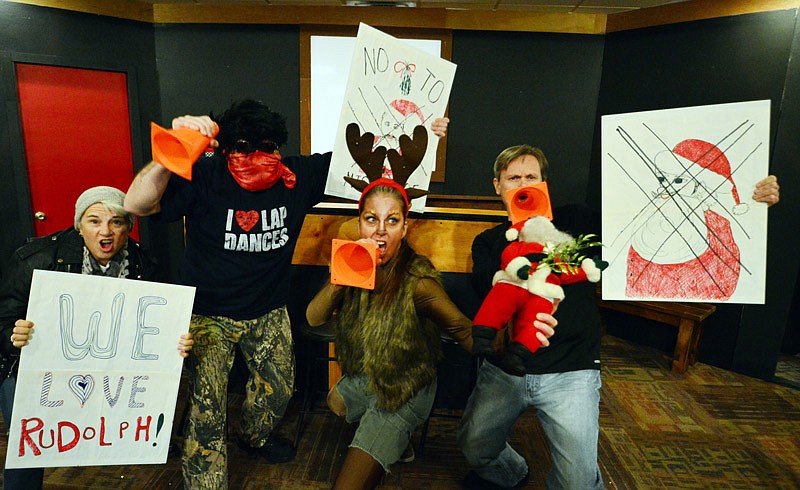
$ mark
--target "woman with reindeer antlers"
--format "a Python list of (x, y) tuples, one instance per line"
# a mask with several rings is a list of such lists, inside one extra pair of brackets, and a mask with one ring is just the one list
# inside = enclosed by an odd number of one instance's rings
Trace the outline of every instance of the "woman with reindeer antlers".
[[(416, 253), (405, 239), (408, 225), (409, 200), (422, 195), (418, 189), (407, 189), (403, 186), (421, 161), (427, 141), (427, 133), (422, 125), (414, 129), (413, 139), (404, 135), (400, 137), (401, 152), (372, 147), (373, 136), (368, 133), (362, 136), (356, 124), (347, 127), (348, 148), (355, 161), (366, 173), (370, 181), (344, 178), (354, 187), (362, 192), (358, 207), (359, 242), (373, 244), (379, 250), (375, 290), (369, 290), (327, 283), (307, 307), (307, 320), (311, 326), (323, 325), (337, 311), (335, 327), (337, 353), (344, 375), (328, 394), (328, 404), (333, 412), (359, 425), (334, 486), (334, 489), (374, 488), (393, 463), (399, 461), (408, 447), (411, 432), (428, 417), (436, 391), (436, 364), (440, 356), (439, 327), (468, 351), (472, 348), (471, 323), (450, 300), (439, 282), (438, 272), (427, 258)], [(394, 179), (382, 177), (384, 155), (389, 161)], [(547, 345), (546, 337), (553, 334), (551, 326), (541, 322), (541, 340)], [(420, 316), (433, 322), (420, 322)]]

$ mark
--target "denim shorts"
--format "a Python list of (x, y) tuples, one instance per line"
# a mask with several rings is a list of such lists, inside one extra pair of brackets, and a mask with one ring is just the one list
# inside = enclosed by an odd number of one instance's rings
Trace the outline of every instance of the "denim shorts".
[(378, 407), (375, 393), (369, 385), (369, 380), (366, 375), (346, 376), (340, 379), (335, 388), (344, 401), (347, 410), (346, 419), (347, 423), (360, 422), (350, 446), (363, 450), (379, 462), (388, 474), (391, 465), (398, 460), (408, 445), (412, 432), (428, 418), (436, 392), (436, 380), (423, 388), (397, 410), (391, 413)]

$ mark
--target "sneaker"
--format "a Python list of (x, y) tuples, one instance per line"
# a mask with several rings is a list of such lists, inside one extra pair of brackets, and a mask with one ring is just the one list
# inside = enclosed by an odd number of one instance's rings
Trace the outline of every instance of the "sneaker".
[(412, 444), (410, 442), (407, 447), (402, 454), (398, 460), (399, 463), (412, 463), (415, 459), (415, 452)]
[(273, 434), (269, 436), (268, 440), (263, 446), (258, 448), (250, 446), (242, 441), (238, 441), (238, 446), (252, 457), (260, 457), (270, 464), (277, 464), (290, 462), (295, 458), (296, 450), (288, 439)]
[(523, 478), (512, 487), (504, 487), (484, 479), (477, 474), (474, 470), (471, 470), (465, 477), (462, 482), (463, 488), (470, 490), (495, 490), (511, 488), (512, 489), (519, 489), (523, 488), (528, 484), (530, 476), (530, 471), (528, 470)]

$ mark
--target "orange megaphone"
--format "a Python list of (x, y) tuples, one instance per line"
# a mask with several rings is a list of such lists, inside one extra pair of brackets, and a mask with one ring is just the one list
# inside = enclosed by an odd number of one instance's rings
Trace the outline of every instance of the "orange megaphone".
[(376, 271), (378, 260), (378, 248), (374, 244), (351, 241), (347, 240), (333, 239), (331, 257), (331, 283), (340, 285), (351, 286), (371, 290), (375, 288)]
[[(208, 137), (196, 130), (187, 128), (173, 129), (169, 130), (161, 127), (151, 121), (151, 143), (153, 160), (159, 163), (172, 172), (187, 180), (191, 180), (192, 166), (201, 155), (208, 147), (212, 137)], [(219, 128), (215, 125), (214, 137), (218, 134)]]
[(529, 186), (512, 189), (506, 192), (506, 196), (508, 204), (508, 210), (512, 223), (517, 223), (534, 216), (543, 216), (552, 221), (553, 217), (551, 207), (548, 189), (546, 182), (542, 182)]

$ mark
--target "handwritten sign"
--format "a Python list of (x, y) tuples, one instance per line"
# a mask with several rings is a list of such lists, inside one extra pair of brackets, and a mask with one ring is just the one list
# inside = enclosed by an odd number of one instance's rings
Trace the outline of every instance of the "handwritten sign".
[(195, 288), (149, 282), (37, 270), (33, 275), (27, 318), (36, 325), (28, 345), (22, 349), (5, 468), (142, 464), (166, 463), (183, 359), (176, 350), (180, 334), (188, 331)]
[[(373, 138), (370, 142), (375, 153), (399, 155), (398, 159), (412, 159), (411, 153), (403, 154), (399, 136), (406, 135), (419, 141), (415, 128), (422, 125), (428, 133), (425, 148), (415, 148), (413, 158), (421, 157), (421, 161), (406, 182), (406, 186), (427, 190), (434, 167), (439, 139), (431, 132), (431, 125), (435, 119), (444, 115), (457, 65), (421, 50), (365, 24), (360, 24), (341, 111), (325, 193), (331, 196), (357, 200), (361, 194), (345, 182), (344, 177), (367, 180), (365, 173), (357, 164), (348, 146), (346, 136), (348, 124), (358, 124), (358, 135), (371, 134)], [(393, 177), (390, 163), (382, 158), (384, 176)], [(413, 202), (414, 211), (424, 209), (425, 196)], [(404, 165), (416, 165), (416, 161), (405, 161)]]

